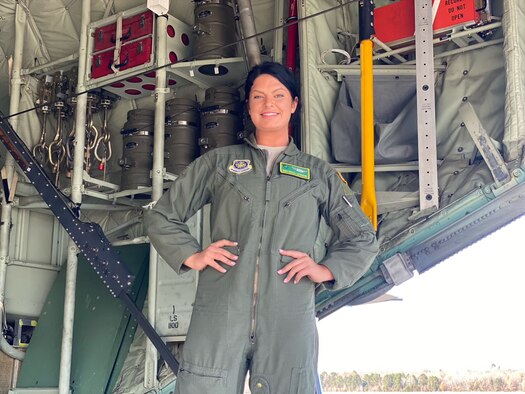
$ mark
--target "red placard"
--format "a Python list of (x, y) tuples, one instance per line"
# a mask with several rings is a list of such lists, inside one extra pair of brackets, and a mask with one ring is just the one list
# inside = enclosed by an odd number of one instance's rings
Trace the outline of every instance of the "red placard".
[[(381, 41), (387, 44), (391, 44), (402, 43), (413, 39), (415, 31), (415, 13), (414, 0), (401, 0), (392, 4), (376, 8), (374, 15), (375, 36)], [(469, 25), (479, 22), (479, 15), (476, 9), (475, 0), (441, 0), (433, 25), (434, 32), (437, 33), (448, 30), (452, 27), (460, 25)]]

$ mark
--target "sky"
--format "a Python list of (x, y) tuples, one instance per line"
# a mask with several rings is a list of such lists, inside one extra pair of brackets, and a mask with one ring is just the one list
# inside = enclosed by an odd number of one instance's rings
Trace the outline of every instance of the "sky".
[(493, 365), (502, 369), (515, 369), (525, 371), (525, 320), (523, 316), (525, 304), (525, 215), (427, 271), (391, 289), (388, 293), (403, 300), (391, 301), (343, 308), (318, 322), (320, 342), (319, 371), (350, 372), (415, 372), (427, 370), (432, 371), (485, 371)]

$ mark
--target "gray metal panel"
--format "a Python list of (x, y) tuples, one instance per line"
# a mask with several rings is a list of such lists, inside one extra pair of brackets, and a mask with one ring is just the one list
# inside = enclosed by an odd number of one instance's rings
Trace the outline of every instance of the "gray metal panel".
[(10, 262), (7, 268), (6, 297), (6, 311), (11, 316), (17, 316), (35, 318), (39, 316), (50, 289), (65, 258), (67, 244), (66, 239), (66, 233), (55, 218), (50, 212), (14, 208), (13, 213), (13, 235), (10, 244)]
[[(184, 340), (188, 330), (194, 302), (198, 279), (198, 272), (193, 270), (179, 276), (159, 255), (157, 274), (157, 299), (155, 307), (155, 327), (160, 336), (169, 342)], [(201, 226), (203, 214), (200, 210), (195, 216), (190, 219), (187, 223), (191, 233), (202, 243)]]
[(6, 295), (6, 312), (9, 317), (14, 316), (21, 317), (38, 318), (41, 312), (48, 294), (58, 274), (58, 270), (53, 267), (42, 265), (39, 267), (35, 265), (29, 265), (16, 261), (11, 263), (7, 268)]
[[(56, 225), (56, 220), (50, 212), (37, 211), (21, 209), (16, 209), (13, 216), (14, 240), (10, 244), (10, 255), (14, 259), (38, 264), (61, 265), (62, 261), (53, 260), (64, 256), (62, 249), (65, 250), (64, 233), (61, 227)], [(59, 254), (57, 248), (61, 250)]]
[(176, 274), (174, 270), (163, 260), (159, 256), (157, 287), (156, 324), (156, 329), (161, 337), (178, 337), (185, 336), (187, 333), (192, 312), (197, 282), (197, 272), (193, 270), (181, 275)]

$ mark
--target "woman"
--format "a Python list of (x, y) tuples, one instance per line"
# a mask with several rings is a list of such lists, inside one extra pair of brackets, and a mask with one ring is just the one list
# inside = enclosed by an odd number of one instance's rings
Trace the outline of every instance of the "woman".
[[(314, 290), (320, 283), (334, 290), (349, 286), (362, 276), (374, 260), (378, 247), (373, 229), (361, 210), (353, 194), (328, 163), (298, 150), (288, 135), (288, 125), (299, 104), (299, 96), (292, 74), (279, 63), (263, 63), (250, 70), (245, 86), (245, 95), (255, 133), (242, 144), (215, 149), (195, 160), (171, 186), (145, 218), (151, 242), (163, 258), (179, 273), (192, 269), (200, 271), (195, 303), (175, 391), (181, 394), (242, 394), (246, 375), (250, 371), (250, 387), (252, 393), (304, 394), (315, 393), (317, 336), (314, 305)], [(190, 234), (184, 222), (207, 203), (211, 203), (211, 244), (203, 249)], [(334, 237), (325, 257), (317, 263), (311, 257), (322, 216), (333, 230)]]

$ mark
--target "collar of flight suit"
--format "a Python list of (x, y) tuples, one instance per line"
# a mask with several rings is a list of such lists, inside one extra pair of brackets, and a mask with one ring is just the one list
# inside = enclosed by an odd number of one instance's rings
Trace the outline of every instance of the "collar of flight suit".
[[(292, 137), (290, 135), (289, 139), (289, 143), (287, 147), (284, 151), (283, 153), (288, 156), (294, 156), (300, 153), (299, 149), (297, 147), (294, 142)], [(243, 140), (250, 146), (255, 149), (261, 150), (259, 149), (261, 149), (257, 144), (255, 137), (255, 133), (251, 133), (251, 134)]]

